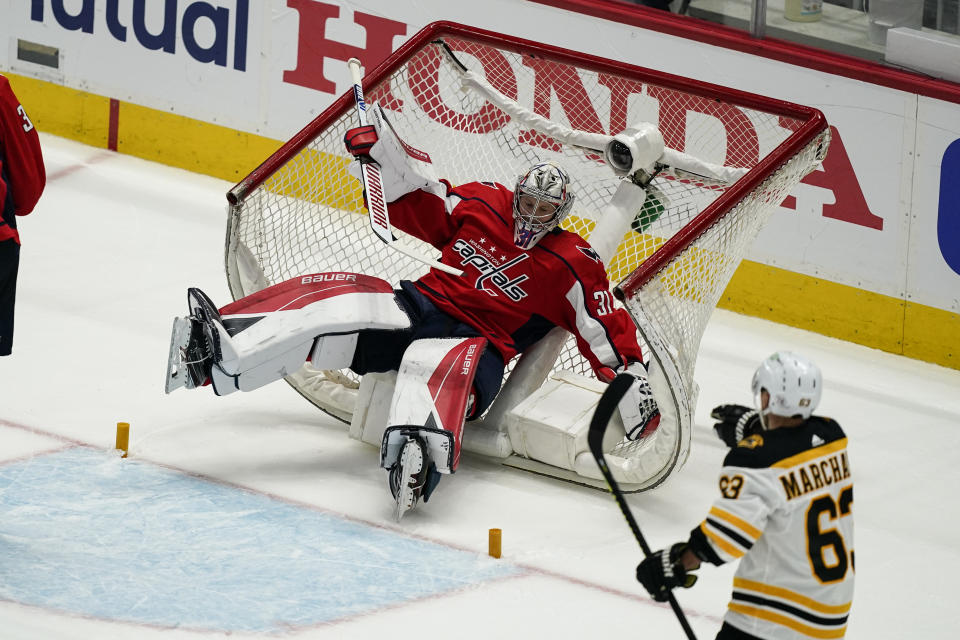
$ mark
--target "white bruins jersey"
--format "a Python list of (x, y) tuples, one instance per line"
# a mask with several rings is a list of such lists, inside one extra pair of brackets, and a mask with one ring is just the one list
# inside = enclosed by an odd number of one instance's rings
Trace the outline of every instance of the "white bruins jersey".
[(813, 416), (801, 426), (780, 428), (747, 437), (728, 453), (719, 480), (721, 496), (713, 505), (707, 517), (691, 534), (690, 545), (702, 559), (717, 564), (740, 559), (725, 622), (751, 635), (770, 640), (790, 640), (814, 638), (844, 638), (852, 600), (854, 579), (853, 523), (852, 519), (853, 487), (844, 431), (831, 419)]

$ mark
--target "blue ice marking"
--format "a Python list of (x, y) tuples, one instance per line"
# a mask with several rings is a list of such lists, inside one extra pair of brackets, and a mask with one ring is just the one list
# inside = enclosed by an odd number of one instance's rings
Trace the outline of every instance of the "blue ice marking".
[(946, 149), (941, 164), (938, 223), (937, 224), (937, 237), (942, 256), (950, 268), (960, 275), (960, 138), (951, 143)]
[(0, 599), (101, 618), (163, 626), (213, 630), (269, 632), (331, 621), (515, 574), (519, 569), (487, 557), (412, 538), (238, 489), (90, 448), (75, 448), (0, 467)]

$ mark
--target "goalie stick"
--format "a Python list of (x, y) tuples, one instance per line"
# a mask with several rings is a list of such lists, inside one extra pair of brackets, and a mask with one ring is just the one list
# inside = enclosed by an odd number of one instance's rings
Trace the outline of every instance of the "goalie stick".
[[(607, 465), (602, 448), (604, 435), (609, 421), (621, 400), (635, 380), (634, 376), (628, 373), (623, 373), (614, 378), (602, 395), (590, 423), (588, 434), (588, 446), (608, 486), (628, 524), (646, 557), (651, 556), (651, 551), (630, 509), (622, 492)], [(687, 637), (691, 640), (697, 639), (674, 595), (671, 590), (668, 594), (668, 602), (676, 615)]]
[[(379, 164), (371, 160), (360, 160), (362, 183), (371, 226), (377, 237), (393, 249), (432, 267), (457, 276), (463, 275), (463, 271), (439, 262), (397, 243), (391, 228)], [(357, 58), (350, 58), (348, 62), (353, 82), (353, 91), (356, 107), (358, 126), (368, 126), (366, 107), (362, 86), (361, 63)]]

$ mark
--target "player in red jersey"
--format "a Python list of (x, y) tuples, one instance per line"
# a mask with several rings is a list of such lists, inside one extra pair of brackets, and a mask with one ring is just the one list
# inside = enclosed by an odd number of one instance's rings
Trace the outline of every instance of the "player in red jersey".
[[(391, 471), (390, 486), (398, 505), (398, 517), (421, 497), (426, 501), (441, 476), (456, 469), (463, 421), (479, 417), (495, 398), (502, 382), (505, 364), (557, 327), (570, 331), (599, 378), (609, 380), (619, 371), (631, 371), (638, 380), (620, 407), (629, 437), (636, 438), (656, 428), (660, 416), (648, 384), (634, 324), (625, 310), (615, 307), (603, 262), (585, 239), (558, 227), (575, 203), (567, 173), (553, 162), (538, 163), (517, 179), (513, 189), (493, 182), (475, 182), (457, 186), (428, 176), (409, 159), (410, 150), (389, 127), (369, 126), (349, 130), (344, 138), (349, 152), (360, 159), (379, 163), (392, 224), (441, 250), (443, 264), (463, 271), (459, 276), (434, 268), (415, 282), (403, 281), (394, 292), (359, 274), (326, 274), (342, 279), (334, 283), (296, 282), (260, 292), (219, 310), (197, 289), (189, 293), (190, 326), (183, 320), (180, 340), (175, 335), (172, 344), (182, 344), (182, 358), (172, 349), (173, 372), (189, 389), (210, 379), (217, 394), (256, 388), (295, 371), (307, 359), (318, 369), (349, 368), (360, 374), (398, 370), (401, 378), (412, 370), (427, 371), (425, 383), (438, 379), (436, 367), (455, 361), (465, 366), (444, 368), (444, 372), (471, 369), (460, 412), (444, 409), (458, 404), (454, 397), (424, 418), (392, 420), (382, 446), (381, 465)], [(437, 339), (462, 340), (420, 357), (418, 343)], [(402, 366), (413, 357), (427, 358), (416, 367)], [(177, 372), (176, 359), (192, 365)], [(399, 433), (391, 428), (417, 424)], [(433, 428), (438, 416), (449, 421)], [(431, 386), (433, 399), (444, 396)], [(473, 367), (472, 353), (482, 350)], [(414, 403), (412, 392), (404, 402)]]
[(14, 326), (14, 311), (20, 252), (20, 238), (15, 217), (29, 214), (37, 204), (45, 185), (45, 169), (37, 131), (11, 88), (8, 79), (0, 74), (0, 201), (2, 208), (0, 219), (0, 356), (9, 355), (12, 350)]

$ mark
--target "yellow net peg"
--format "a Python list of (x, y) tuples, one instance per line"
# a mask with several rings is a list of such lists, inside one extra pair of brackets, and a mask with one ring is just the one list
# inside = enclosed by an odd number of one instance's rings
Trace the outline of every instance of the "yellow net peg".
[(128, 454), (129, 444), (129, 433), (130, 427), (129, 423), (123, 422), (117, 422), (116, 445), (116, 449), (123, 451), (122, 457), (126, 458)]
[(491, 528), (489, 531), (489, 550), (488, 552), (491, 557), (497, 558), (501, 558), (502, 531), (498, 528)]

